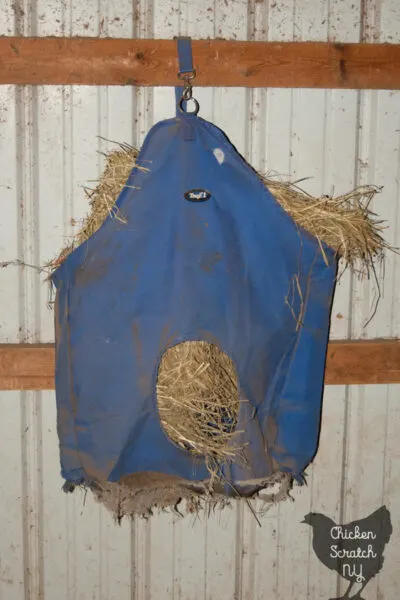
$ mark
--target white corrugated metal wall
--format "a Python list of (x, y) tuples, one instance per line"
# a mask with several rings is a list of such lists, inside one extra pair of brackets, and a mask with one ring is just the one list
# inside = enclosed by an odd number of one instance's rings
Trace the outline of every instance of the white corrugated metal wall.
[[(0, 600), (129, 600), (242, 600), (293, 599), (327, 600), (345, 589), (337, 576), (318, 561), (311, 548), (310, 528), (299, 523), (309, 510), (320, 511), (341, 522), (362, 518), (384, 503), (391, 509), (394, 531), (381, 574), (369, 583), (362, 595), (368, 600), (395, 600), (400, 594), (400, 445), (400, 408), (399, 385), (361, 387), (329, 387), (325, 391), (320, 449), (313, 465), (308, 470), (309, 486), (294, 490), (295, 502), (274, 507), (264, 516), (261, 530), (246, 507), (239, 505), (208, 517), (178, 519), (166, 514), (116, 527), (108, 514), (83, 495), (65, 496), (60, 489), (54, 393), (3, 392), (0, 396)], [(38, 266), (52, 258), (77, 228), (88, 207), (81, 187), (98, 176), (107, 144), (102, 138), (140, 144), (152, 123), (174, 113), (173, 89), (136, 89), (128, 87), (28, 87), (0, 86), (0, 261), (17, 259)], [(374, 208), (390, 225), (386, 235), (389, 242), (400, 245), (399, 187), (399, 92), (205, 88), (196, 90), (202, 116), (220, 125), (256, 168), (297, 177), (312, 177), (305, 185), (313, 193), (348, 191), (358, 182), (385, 185)], [(0, 0), (0, 35), (65, 35), (169, 38), (179, 33), (197, 38), (218, 37), (234, 39), (371, 41), (400, 42), (400, 2), (393, 0), (93, 0)], [(363, 326), (374, 302), (375, 286), (344, 275), (337, 290), (332, 324), (332, 337), (400, 337), (400, 260), (393, 255), (387, 258), (385, 273), (379, 273), (382, 296), (376, 316), (367, 327)], [(52, 314), (47, 307), (47, 287), (33, 269), (12, 267), (0, 271), (0, 342), (47, 342), (53, 340)]]

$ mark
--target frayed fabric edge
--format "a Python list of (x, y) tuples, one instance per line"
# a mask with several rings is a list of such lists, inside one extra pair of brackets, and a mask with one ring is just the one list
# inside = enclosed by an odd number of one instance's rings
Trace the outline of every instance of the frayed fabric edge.
[[(160, 484), (155, 480), (136, 482), (129, 478), (117, 483), (93, 481), (65, 481), (63, 488), (64, 493), (73, 493), (77, 488), (92, 492), (95, 500), (106, 508), (113, 516), (117, 523), (121, 523), (124, 517), (139, 517), (148, 518), (156, 513), (169, 512), (180, 517), (201, 513), (208, 516), (216, 510), (231, 506), (238, 501), (244, 500), (259, 523), (257, 514), (261, 515), (274, 505), (289, 499), (294, 500), (290, 494), (295, 478), (289, 473), (280, 471), (267, 478), (254, 480), (240, 483), (253, 486), (253, 490), (246, 493), (232, 487), (233, 494), (228, 496), (224, 493), (223, 486), (215, 486), (212, 490), (206, 482), (192, 482), (176, 479), (161, 479)], [(258, 500), (262, 502), (262, 508), (259, 512), (254, 504)]]

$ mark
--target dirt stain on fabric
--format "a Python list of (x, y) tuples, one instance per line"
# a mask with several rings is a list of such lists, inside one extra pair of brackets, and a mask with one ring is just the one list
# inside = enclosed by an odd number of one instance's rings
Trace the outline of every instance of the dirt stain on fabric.
[(212, 251), (212, 252), (207, 253), (202, 259), (200, 263), (201, 268), (206, 272), (210, 272), (218, 262), (220, 262), (222, 258), (222, 256), (220, 253)]
[(109, 270), (111, 263), (111, 258), (106, 260), (98, 260), (94, 263), (85, 267), (84, 264), (77, 270), (75, 276), (75, 283), (78, 284), (85, 285), (93, 282), (106, 276)]
[(139, 327), (136, 321), (132, 325), (132, 333), (135, 349), (137, 361), (140, 362), (142, 357), (142, 347), (139, 330)]

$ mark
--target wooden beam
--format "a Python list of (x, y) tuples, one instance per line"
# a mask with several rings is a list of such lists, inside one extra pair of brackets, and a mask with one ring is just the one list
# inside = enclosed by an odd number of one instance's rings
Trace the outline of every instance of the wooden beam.
[[(400, 89), (400, 45), (359, 43), (353, 44), (310, 42), (248, 42), (217, 40), (193, 40), (194, 63), (197, 71), (195, 84), (201, 86), (234, 86), (255, 87)], [(45, 38), (0, 37), (0, 84), (57, 84), (164, 86), (172, 86), (177, 84), (177, 63), (175, 42), (170, 40), (49, 37)]]
[(386, 340), (331, 341), (328, 347), (325, 381), (325, 385), (378, 384), (400, 383), (400, 340), (396, 339)]
[[(325, 384), (330, 385), (373, 384), (400, 383), (400, 340), (347, 341), (333, 341), (329, 343), (328, 351)], [(45, 390), (54, 389), (54, 348), (52, 344), (43, 344), (39, 345), (29, 344), (0, 344), (0, 390)]]
[(45, 390), (54, 389), (54, 380), (55, 358), (54, 348), (53, 344), (0, 344), (0, 390)]

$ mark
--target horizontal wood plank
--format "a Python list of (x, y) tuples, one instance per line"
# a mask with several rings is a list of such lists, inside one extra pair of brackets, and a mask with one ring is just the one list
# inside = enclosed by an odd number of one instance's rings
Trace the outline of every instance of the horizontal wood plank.
[(343, 341), (333, 341), (329, 343), (328, 349), (325, 379), (325, 385), (382, 384), (400, 383), (400, 340), (396, 339), (390, 340), (365, 340)]
[[(348, 341), (333, 341), (329, 343), (328, 351), (325, 384), (330, 385), (373, 384), (400, 383), (400, 340)], [(54, 389), (54, 346), (50, 344), (35, 345), (31, 344), (0, 344), (0, 390), (43, 390)]]
[[(400, 89), (400, 44), (354, 44), (311, 42), (247, 42), (220, 40), (193, 40), (194, 63), (197, 73), (195, 85), (206, 86), (280, 87), (308, 88)], [(177, 67), (176, 48), (174, 40), (47, 37), (49, 38), (0, 37), (0, 84), (57, 84), (161, 86), (171, 86), (177, 83)]]
[(54, 348), (53, 344), (0, 344), (0, 390), (43, 390), (54, 389), (54, 380), (55, 358)]

